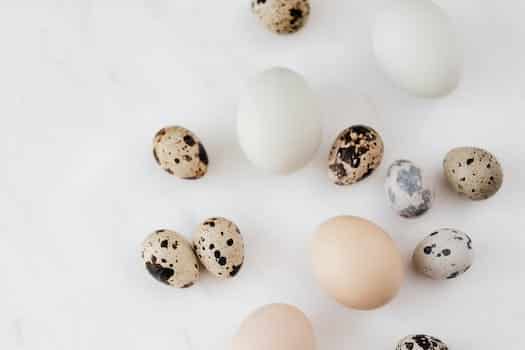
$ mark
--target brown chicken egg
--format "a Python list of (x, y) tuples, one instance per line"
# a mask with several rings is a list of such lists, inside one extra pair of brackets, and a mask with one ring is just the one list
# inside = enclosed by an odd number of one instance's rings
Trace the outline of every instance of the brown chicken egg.
[(311, 323), (301, 310), (293, 306), (284, 304), (271, 304), (262, 307), (250, 314), (242, 323), (238, 332), (233, 339), (232, 350), (315, 350), (315, 338), (313, 329)]
[(339, 216), (330, 219), (319, 226), (311, 243), (312, 262), (314, 274), (321, 288), (340, 303), (350, 308), (364, 310), (374, 309), (384, 305), (394, 298), (401, 286), (404, 275), (404, 269), (401, 255), (393, 240), (380, 227), (369, 221), (358, 217), (348, 216)]

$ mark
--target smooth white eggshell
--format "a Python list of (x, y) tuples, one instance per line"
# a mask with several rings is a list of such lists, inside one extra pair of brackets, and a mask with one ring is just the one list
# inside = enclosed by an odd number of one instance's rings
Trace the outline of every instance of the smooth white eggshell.
[(402, 88), (415, 95), (426, 97), (439, 97), (447, 94), (456, 88), (460, 79), (462, 68), (461, 55), (453, 28), (450, 19), (442, 9), (429, 0), (394, 0), (377, 15), (372, 35), (374, 53), (381, 68), (391, 80)]
[(289, 69), (277, 67), (262, 71), (248, 84), (240, 100), (237, 117), (237, 127), (239, 142), (241, 147), (248, 159), (258, 167), (268, 172), (282, 174), (290, 173), (303, 167), (309, 162), (318, 148), (321, 140), (321, 130), (320, 113), (316, 96), (301, 75)]

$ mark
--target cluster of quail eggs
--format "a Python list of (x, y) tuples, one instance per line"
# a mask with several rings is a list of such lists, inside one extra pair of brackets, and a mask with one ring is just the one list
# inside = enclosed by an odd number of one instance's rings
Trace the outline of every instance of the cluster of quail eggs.
[[(314, 93), (302, 75), (286, 68), (276, 67), (262, 72), (255, 76), (243, 91), (237, 113), (237, 129), (240, 146), (247, 158), (260, 169), (275, 174), (287, 174), (302, 168), (310, 161), (321, 143), (321, 113)], [(244, 262), (244, 242), (236, 223), (221, 217), (213, 217), (202, 222), (195, 231), (191, 242), (179, 233), (169, 230), (158, 230), (149, 235), (143, 243), (142, 254), (146, 269), (156, 280), (174, 287), (188, 288), (198, 280), (201, 265), (217, 278), (226, 279), (236, 276)], [(379, 132), (367, 125), (353, 125), (341, 131), (336, 137), (328, 153), (328, 178), (338, 186), (353, 185), (372, 175), (380, 166), (384, 156), (385, 145)], [(491, 198), (502, 187), (503, 175), (502, 167), (494, 155), (483, 149), (475, 147), (460, 147), (449, 150), (443, 161), (443, 171), (450, 188), (464, 197), (477, 201)], [(472, 238), (467, 234), (454, 228), (441, 228), (432, 232), (417, 245), (412, 255), (412, 264), (419, 273), (436, 280), (454, 279), (470, 269), (474, 259)], [(428, 212), (433, 206), (436, 194), (427, 172), (411, 160), (399, 159), (392, 162), (387, 169), (384, 185), (385, 194), (390, 207), (402, 218), (416, 218)], [(155, 134), (153, 144), (153, 155), (157, 164), (168, 173), (182, 179), (193, 180), (201, 178), (207, 173), (209, 162), (208, 155), (202, 142), (192, 131), (180, 126), (164, 127)], [(452, 90), (457, 83), (457, 62), (453, 56), (436, 72), (426, 72), (425, 87), (412, 78), (420, 74), (403, 76), (396, 73), (406, 70), (401, 62), (385, 62), (393, 59), (389, 48), (382, 44), (392, 29), (382, 24), (380, 15), (374, 33), (374, 52), (387, 74), (404, 89), (421, 96), (440, 96)], [(296, 33), (308, 20), (311, 10), (309, 0), (251, 0), (251, 10), (267, 29), (278, 34)], [(432, 336), (420, 334), (405, 337), (399, 341), (395, 350), (448, 350), (447, 344)], [(446, 16), (430, 3), (421, 3), (422, 9), (430, 14), (430, 23), (420, 29), (427, 36), (436, 28), (444, 28)], [(344, 218), (335, 220), (327, 232), (340, 240), (341, 222), (350, 220), (361, 229), (373, 227), (362, 220)], [(311, 332), (308, 322), (299, 311), (275, 305), (284, 310), (284, 317), (300, 323), (300, 328)], [(384, 11), (384, 15), (394, 21), (412, 5), (408, 0)], [(271, 328), (273, 313), (266, 314), (256, 313), (250, 321), (258, 328)], [(241, 332), (236, 350), (256, 349), (258, 342), (250, 331), (246, 340)], [(442, 40), (445, 36), (437, 37), (430, 35), (428, 42), (439, 42), (450, 46), (453, 40)], [(305, 337), (301, 348), (313, 348), (313, 338)], [(404, 33), (409, 47), (425, 44), (412, 41), (409, 33)], [(283, 332), (278, 329), (274, 341), (280, 344)], [(351, 300), (346, 304), (358, 305), (363, 300)], [(387, 235), (376, 233), (389, 243)], [(390, 251), (396, 254), (393, 243)], [(321, 260), (320, 267), (328, 267)], [(292, 350), (299, 347), (285, 347)]]
[[(330, 151), (328, 164), (329, 176), (336, 185), (353, 184), (369, 176), (379, 165), (383, 156), (384, 147), (381, 137), (374, 129), (360, 125), (347, 128), (338, 135)], [(472, 200), (482, 200), (491, 197), (500, 189), (503, 179), (503, 174), (501, 166), (494, 155), (487, 151), (476, 147), (459, 147), (448, 152), (443, 162), (443, 170), (450, 187), (460, 194)], [(473, 260), (472, 239), (466, 234), (456, 229), (444, 228), (435, 231), (418, 244), (413, 254), (413, 263), (417, 271), (433, 279), (452, 279), (469, 270)], [(396, 160), (388, 168), (384, 185), (387, 199), (392, 209), (399, 215), (406, 218), (413, 218), (423, 215), (432, 207), (435, 196), (434, 189), (429, 178), (422, 168), (408, 160)]]
[[(383, 158), (384, 146), (382, 139), (378, 132), (370, 127), (361, 125), (354, 125), (342, 131), (336, 138), (330, 150), (328, 160), (328, 171), (329, 177), (336, 185), (350, 185), (358, 182), (371, 175), (374, 170), (378, 168)], [(494, 155), (487, 151), (476, 147), (458, 147), (448, 152), (443, 162), (444, 173), (451, 188), (460, 194), (476, 201), (491, 198), (500, 188), (503, 181), (503, 172), (500, 164)], [(432, 206), (435, 196), (433, 186), (421, 167), (409, 160), (401, 159), (393, 162), (388, 168), (384, 186), (389, 203), (393, 210), (403, 217), (408, 218), (418, 217), (428, 211)]]
[(199, 279), (199, 264), (203, 266), (213, 275), (221, 279), (227, 279), (236, 276), (244, 263), (244, 243), (239, 229), (236, 224), (226, 218), (214, 217), (206, 220), (198, 226), (194, 234), (192, 244), (180, 234), (171, 230), (158, 230), (149, 235), (142, 244), (142, 255), (147, 271), (157, 280), (173, 287), (184, 288), (190, 287)]
[[(271, 69), (259, 75), (241, 100), (238, 117), (238, 130), (240, 145), (249, 160), (261, 169), (278, 174), (293, 172), (306, 165), (313, 156), (320, 142), (320, 128), (319, 113), (312, 93), (300, 75), (287, 69)], [(146, 269), (156, 280), (174, 287), (188, 288), (198, 280), (201, 266), (220, 279), (232, 278), (238, 273), (244, 263), (244, 243), (239, 228), (230, 220), (218, 216), (203, 221), (196, 229), (191, 243), (174, 230), (158, 230), (147, 237), (143, 244), (142, 254)], [(341, 186), (357, 184), (373, 174), (380, 166), (384, 156), (385, 145), (378, 131), (366, 125), (354, 125), (340, 131), (328, 152), (328, 178), (335, 184)], [(437, 280), (453, 279), (470, 270), (474, 258), (472, 238), (467, 234), (454, 228), (441, 228), (432, 232), (418, 244), (412, 255), (412, 263), (416, 271), (429, 278)], [(459, 147), (447, 152), (443, 162), (443, 172), (448, 183), (453, 190), (474, 201), (490, 198), (500, 189), (503, 179), (502, 168), (495, 156), (483, 149), (474, 147)], [(385, 195), (391, 208), (402, 218), (416, 218), (428, 212), (433, 206), (435, 192), (428, 174), (419, 166), (410, 160), (400, 159), (389, 164), (384, 182)], [(154, 135), (153, 155), (157, 164), (168, 173), (182, 179), (199, 179), (206, 174), (209, 162), (207, 153), (201, 140), (191, 131), (180, 126), (164, 127)], [(396, 350), (447, 350), (447, 346), (437, 338), (426, 335), (412, 335), (404, 338), (397, 345)], [(281, 97), (288, 93), (275, 87), (284, 87), (294, 96), (301, 96), (309, 102), (295, 107), (296, 99), (287, 104)], [(295, 127), (298, 121), (302, 122), (304, 130), (299, 136)], [(268, 115), (267, 110), (277, 110), (284, 114)], [(265, 99), (258, 99), (262, 92)], [(277, 105), (268, 107), (269, 102)]]
[[(252, 90), (248, 89), (248, 104), (241, 102), (238, 118), (238, 130), (241, 147), (247, 156), (256, 166), (273, 173), (286, 173), (294, 171), (307, 164), (317, 149), (320, 138), (320, 129), (315, 102), (306, 84), (299, 75), (288, 70), (277, 69), (264, 72), (256, 81)], [(142, 253), (146, 269), (156, 280), (174, 287), (188, 288), (198, 280), (201, 265), (217, 278), (226, 279), (236, 276), (244, 263), (244, 241), (236, 224), (226, 218), (214, 217), (202, 222), (196, 229), (191, 243), (180, 234), (170, 230), (157, 230), (147, 237), (143, 244)], [(380, 133), (371, 127), (363, 125), (354, 125), (340, 131), (328, 152), (328, 178), (335, 184), (340, 186), (357, 184), (373, 174), (380, 167), (384, 154), (385, 146)], [(436, 280), (453, 279), (470, 270), (474, 258), (472, 238), (467, 234), (454, 228), (441, 228), (432, 232), (418, 244), (412, 255), (412, 263), (416, 271), (429, 278)], [(443, 170), (449, 186), (461, 195), (476, 201), (490, 198), (500, 189), (503, 179), (502, 168), (495, 156), (485, 150), (474, 147), (453, 148), (446, 155), (443, 162)], [(200, 139), (188, 129), (178, 126), (164, 127), (154, 135), (153, 155), (157, 164), (168, 173), (182, 179), (199, 179), (206, 174), (209, 162), (207, 153)], [(391, 208), (402, 218), (417, 218), (431, 209), (435, 198), (435, 192), (427, 173), (412, 161), (400, 158), (389, 165), (384, 182), (386, 197)], [(276, 86), (288, 86), (290, 90), (297, 89), (311, 103), (304, 112), (289, 104), (272, 109), (287, 112), (283, 115), (269, 116), (257, 98), (257, 92), (265, 92), (265, 104), (272, 100), (272, 88)], [(397, 345), (396, 350), (447, 350), (447, 346), (440, 340), (434, 337), (420, 334), (404, 337)], [(302, 137), (294, 137), (295, 125), (302, 117), (304, 129)], [(267, 129), (261, 129), (260, 124), (251, 122), (263, 118), (272, 122), (266, 124)], [(362, 300), (348, 303), (357, 308)], [(275, 103), (284, 103), (275, 93)], [(288, 143), (273, 139), (284, 136)], [(385, 286), (375, 286), (381, 290)], [(287, 118), (293, 121), (288, 125)], [(280, 95), (287, 92), (279, 91)]]

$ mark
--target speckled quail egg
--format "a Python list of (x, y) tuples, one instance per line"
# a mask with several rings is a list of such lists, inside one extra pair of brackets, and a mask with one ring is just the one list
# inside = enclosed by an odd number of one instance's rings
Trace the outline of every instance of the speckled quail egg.
[(347, 185), (355, 183), (369, 176), (380, 164), (382, 160), (384, 151), (384, 147), (382, 139), (377, 131), (369, 127), (361, 125), (356, 125), (343, 130), (337, 137), (329, 153), (328, 172), (330, 178), (336, 185)]
[(206, 150), (200, 140), (190, 131), (182, 127), (176, 126), (162, 128), (156, 134), (154, 138), (153, 149), (153, 154), (156, 161), (165, 171), (180, 178), (187, 179), (198, 179), (206, 174), (208, 165), (208, 158)]
[(458, 230), (448, 228), (444, 228), (432, 232), (429, 236), (419, 243), (414, 252), (413, 257), (413, 262), (417, 271), (433, 279), (450, 279), (455, 278), (469, 269), (473, 262), (473, 250), (471, 238), (466, 234)]
[(240, 270), (244, 261), (244, 243), (239, 229), (236, 224), (229, 220), (221, 217), (215, 217), (206, 220), (198, 227), (194, 235), (194, 249), (200, 261), (209, 272), (215, 276), (224, 279), (234, 277)]
[(457, 192), (473, 200), (481, 200), (486, 199), (494, 195), (501, 187), (503, 180), (503, 172), (500, 164), (494, 155), (487, 151), (479, 148), (471, 147), (461, 147), (455, 148), (448, 152), (443, 162), (444, 173), (451, 187)]
[(428, 179), (424, 175), (422, 170), (412, 162), (407, 160), (397, 160), (390, 165), (387, 172), (387, 176), (385, 182), (385, 190), (391, 206), (400, 216), (408, 218), (420, 216), (431, 208), (434, 197), (434, 193)]
[(304, 26), (310, 14), (310, 7), (309, 0), (252, 0), (251, 3), (252, 11), (269, 30), (278, 34), (287, 34), (296, 32)]
[(420, 334), (421, 335), (411, 335), (406, 337), (399, 341), (396, 350), (448, 350), (447, 345), (440, 340), (434, 337)]
[(153, 277), (159, 281), (174, 287), (185, 288), (192, 286), (199, 276), (199, 268), (198, 261), (189, 242), (176, 232), (167, 230), (157, 230), (146, 238), (147, 239), (143, 242), (142, 253), (146, 268)]

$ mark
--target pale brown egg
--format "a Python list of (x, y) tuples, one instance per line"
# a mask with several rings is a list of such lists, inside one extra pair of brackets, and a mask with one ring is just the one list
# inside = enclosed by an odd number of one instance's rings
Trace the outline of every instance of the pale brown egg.
[(369, 221), (358, 217), (346, 216), (339, 216), (330, 219), (320, 225), (311, 243), (312, 262), (314, 274), (323, 290), (333, 297), (340, 303), (350, 308), (365, 310), (381, 307), (394, 298), (400, 288), (404, 277), (404, 269), (401, 255), (395, 243), (380, 227)]
[(262, 307), (250, 314), (242, 323), (239, 330), (233, 339), (232, 350), (315, 350), (315, 338), (313, 329), (311, 323), (301, 310), (293, 306), (284, 304), (271, 304)]

